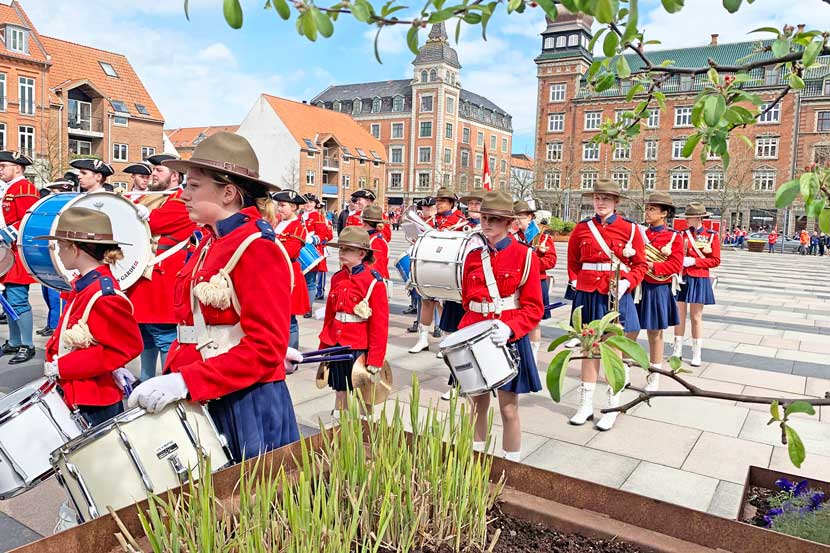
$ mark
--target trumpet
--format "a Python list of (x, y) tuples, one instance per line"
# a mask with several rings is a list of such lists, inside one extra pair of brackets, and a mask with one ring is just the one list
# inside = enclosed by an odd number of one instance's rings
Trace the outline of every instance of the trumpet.
[(417, 214), (417, 210), (414, 204), (408, 208), (404, 214), (404, 221), (400, 224), (403, 228), (405, 237), (410, 243), (413, 243), (425, 232), (433, 228)]
[[(645, 252), (647, 261), (654, 263), (661, 263), (666, 261), (669, 258), (657, 248), (650, 244), (645, 244)], [(667, 282), (673, 278), (673, 275), (655, 275), (651, 269), (649, 269), (646, 274), (653, 279), (662, 282)]]
[(619, 313), (619, 287), (621, 276), (621, 267), (619, 261), (613, 261), (613, 272), (611, 280), (609, 281), (608, 302), (608, 310), (609, 312), (613, 311)]

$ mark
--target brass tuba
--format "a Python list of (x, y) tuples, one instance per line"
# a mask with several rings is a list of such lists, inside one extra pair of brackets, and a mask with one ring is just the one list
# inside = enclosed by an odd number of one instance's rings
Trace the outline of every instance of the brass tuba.
[[(659, 249), (650, 244), (645, 244), (645, 252), (647, 261), (651, 261), (653, 263), (660, 263), (664, 262), (669, 258)], [(653, 279), (662, 282), (667, 282), (673, 278), (673, 275), (656, 275), (649, 269), (646, 274)]]

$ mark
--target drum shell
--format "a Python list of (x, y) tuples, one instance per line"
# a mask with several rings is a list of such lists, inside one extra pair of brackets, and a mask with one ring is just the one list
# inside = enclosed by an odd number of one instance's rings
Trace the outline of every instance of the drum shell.
[[(132, 409), (96, 427), (52, 453), (51, 462), (58, 472), (59, 480), (72, 500), (82, 520), (87, 521), (107, 513), (108, 504), (116, 510), (144, 499), (149, 495), (147, 484), (153, 493), (158, 494), (183, 484), (173, 466), (174, 459), (185, 469), (191, 469), (195, 479), (199, 477), (199, 452), (184, 423), (182, 417), (188, 422), (195, 439), (210, 456), (212, 472), (230, 464), (230, 456), (206, 409), (200, 405), (189, 402), (180, 402), (168, 407), (160, 413), (150, 414), (141, 409)], [(122, 437), (122, 432), (143, 468), (137, 467)], [(141, 474), (142, 468), (146, 476), (147, 486)]]
[(464, 260), (471, 249), (480, 245), (479, 241), (473, 238), (479, 235), (461, 232), (432, 230), (423, 234), (413, 247), (411, 257), (411, 279), (421, 297), (450, 300), (460, 302)]
[(439, 346), (445, 361), (453, 373), (463, 395), (475, 395), (488, 392), (508, 382), (518, 374), (517, 363), (507, 345), (497, 346), (492, 341), (493, 321), (481, 321), (458, 331), (443, 340)]
[(319, 263), (323, 261), (323, 257), (314, 245), (307, 243), (301, 250), (299, 256), (299, 262), (301, 266), (302, 272), (304, 275), (310, 271), (314, 270)]
[(398, 257), (395, 262), (395, 266), (398, 271), (401, 278), (404, 282), (408, 282), (410, 280), (411, 272), (411, 260), (410, 256), (409, 251), (403, 251)]

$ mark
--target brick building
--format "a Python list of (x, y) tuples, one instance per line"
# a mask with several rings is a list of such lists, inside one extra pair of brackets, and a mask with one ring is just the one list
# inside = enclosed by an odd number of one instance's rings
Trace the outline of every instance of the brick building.
[(434, 192), (442, 184), (461, 192), (480, 188), (485, 152), (488, 157), (493, 187), (505, 188), (509, 186), (512, 139), (512, 118), (507, 112), (486, 98), (461, 87), (461, 68), (456, 51), (450, 46), (444, 25), (440, 23), (432, 26), (427, 40), (413, 61), (413, 75), (410, 79), (331, 86), (313, 98), (309, 103), (348, 115), (380, 141), (388, 159), (386, 170), (386, 197), (389, 205), (401, 205)]
[(18, 1), (0, 5), (0, 148), (24, 151), (37, 161), (28, 171), (29, 176), (41, 184), (62, 175), (72, 158), (94, 156), (111, 163), (116, 171), (110, 182), (126, 182), (130, 180), (119, 171), (129, 163), (140, 160), (162, 149), (163, 117), (127, 59), (122, 55), (40, 35)]
[(165, 129), (166, 136), (181, 159), (190, 159), (193, 151), (198, 144), (206, 138), (220, 131), (227, 132), (236, 132), (238, 129), (238, 125), (225, 125), (223, 126), (191, 127), (172, 129)]
[(240, 125), (237, 132), (249, 140), (256, 152), (260, 162), (260, 177), (283, 188), (295, 189), (302, 194), (313, 193), (325, 201), (329, 209), (338, 209), (345, 203), (352, 192), (360, 188), (368, 188), (375, 191), (382, 204), (386, 182), (386, 154), (382, 144), (346, 114), (335, 113), (307, 104), (262, 94)]
[[(830, 71), (826, 66), (806, 72), (807, 87), (800, 93), (790, 93), (755, 125), (737, 130), (751, 140), (751, 148), (735, 136), (730, 143), (731, 162), (726, 170), (719, 158), (710, 156), (702, 163), (697, 149), (690, 159), (682, 156), (683, 141), (694, 131), (690, 119), (694, 98), (707, 81), (706, 75), (673, 77), (661, 87), (667, 98), (665, 110), (654, 109), (629, 148), (591, 143), (602, 122), (633, 108), (640, 98), (625, 102), (631, 82), (624, 80), (600, 94), (588, 89), (584, 76), (595, 57), (586, 49), (591, 38), (592, 17), (561, 13), (555, 22), (549, 22), (542, 36), (542, 51), (536, 59), (538, 80), (535, 178), (538, 194), (547, 208), (575, 220), (589, 213), (591, 205), (581, 203), (582, 190), (590, 189), (599, 177), (616, 179), (632, 200), (622, 208), (634, 217), (640, 217), (642, 200), (652, 189), (669, 191), (679, 206), (691, 200), (703, 201), (728, 226), (739, 225), (756, 228), (774, 223), (784, 226), (784, 211), (774, 209), (775, 189), (813, 159), (830, 159), (830, 78)], [(723, 64), (740, 64), (739, 60), (753, 53), (758, 42), (718, 44), (717, 35), (710, 35), (705, 46), (670, 50), (646, 50), (646, 55), (655, 65), (670, 59), (679, 67), (705, 67), (709, 58)], [(757, 70), (750, 74), (756, 78), (745, 86), (771, 102), (788, 84), (782, 70)], [(808, 222), (798, 207), (787, 210), (786, 229), (802, 227)], [(625, 56), (633, 71), (642, 66), (635, 54)], [(751, 60), (771, 55), (763, 52)]]

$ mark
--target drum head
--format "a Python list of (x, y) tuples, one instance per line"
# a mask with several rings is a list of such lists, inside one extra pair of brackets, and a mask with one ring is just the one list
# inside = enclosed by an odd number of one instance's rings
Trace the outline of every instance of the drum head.
[(0, 277), (4, 276), (11, 270), (14, 265), (15, 261), (15, 257), (13, 251), (9, 247), (4, 245), (0, 245)]
[(492, 330), (494, 323), (491, 319), (472, 324), (453, 333), (441, 341), (439, 345), (441, 349), (446, 348), (450, 348), (459, 344), (465, 343), (486, 333)]

